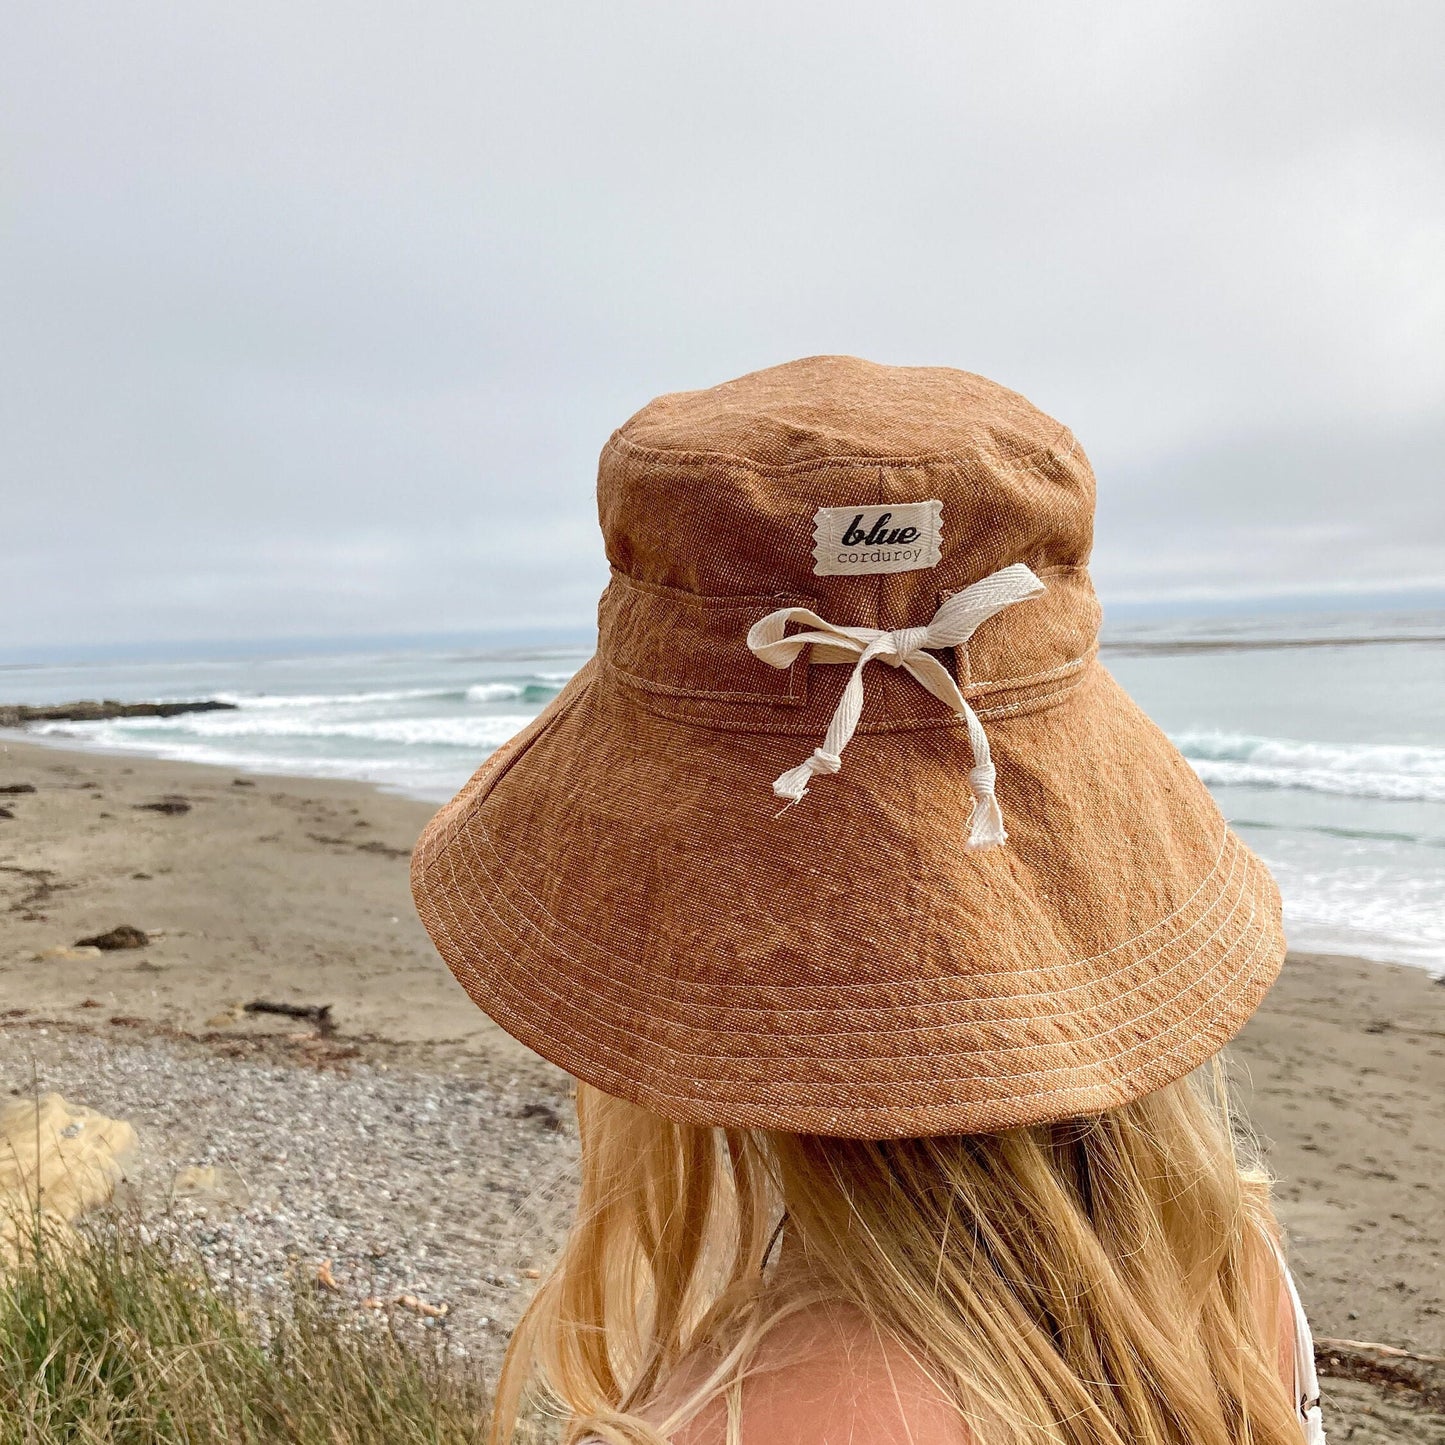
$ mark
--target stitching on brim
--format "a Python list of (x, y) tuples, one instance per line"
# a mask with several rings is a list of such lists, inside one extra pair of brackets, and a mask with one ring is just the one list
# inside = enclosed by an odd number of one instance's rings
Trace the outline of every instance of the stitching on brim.
[[(549, 1014), (549, 1024), (561, 1027), (595, 1054), (598, 1048), (615, 1055), (635, 1067), (638, 1058), (598, 1039), (581, 1034), (566, 1021), (575, 1011), (564, 997), (550, 988), (529, 969), (527, 973), (547, 992), (564, 1005), (564, 1018)], [(873, 1066), (915, 1057), (914, 1053), (877, 1058), (846, 1056), (793, 1056), (787, 1061), (770, 1054), (760, 1053), (747, 1058), (744, 1062), (768, 1064), (771, 1068), (786, 1062)], [(1131, 1016), (1105, 1030), (1052, 1045), (1030, 1044), (1016, 1047), (1037, 1050), (1053, 1048), (1073, 1048), (1083, 1044), (1093, 1044), (1122, 1030), (1136, 1027), (1140, 1022), (1176, 1002), (1190, 990), (1184, 988), (1145, 1014)], [(1243, 980), (1261, 951), (1269, 941), (1270, 929), (1262, 928), (1259, 938), (1240, 968), (1193, 1010), (1170, 1026), (1161, 1037), (1197, 1016), (1219, 1000), (1231, 987)], [(1258, 916), (1254, 895), (1251, 891), (1251, 910), (1246, 925), (1206, 970), (1195, 977), (1194, 984), (1202, 983), (1218, 972), (1222, 964), (1248, 936)], [(1078, 1071), (1098, 1067), (1097, 1063), (1026, 1071), (1000, 1076), (972, 1076), (955, 1082), (965, 1083), (1010, 1081)], [(778, 1081), (776, 1073), (766, 1080), (740, 1079), (723, 1075), (697, 1075), (699, 1056), (688, 1054), (689, 1072), (694, 1081), (742, 1087), (756, 1086), (768, 1088)], [(940, 1080), (936, 1072), (915, 1078), (892, 1077), (872, 1081), (852, 1080), (830, 1086), (837, 1088), (890, 1088), (915, 1084), (937, 1084)], [(503, 989), (522, 999), (528, 998), (512, 979), (501, 976), (486, 978), (465, 965), (462, 971), (493, 990)], [(1209, 1030), (1198, 1030), (1186, 1040), (1135, 1068), (1112, 1076), (1116, 1080), (1125, 1080), (1155, 1065), (1160, 1057), (1182, 1052), (1190, 1042), (1207, 1034)], [(645, 1045), (652, 1051), (681, 1052), (671, 1045), (631, 1030), (622, 1030), (625, 1035)], [(1053, 1091), (991, 1095), (987, 1102), (993, 1104), (1049, 1096)], [(986, 1049), (934, 1056), (935, 1060), (990, 1055), (1016, 1050), (991, 1047)], [(1158, 1043), (1159, 1039), (1146, 1039), (1112, 1057), (1115, 1062)], [(674, 1095), (655, 1089), (650, 1091), (657, 1097), (696, 1102), (697, 1095)], [(507, 1014), (526, 1023), (528, 1016), (509, 1007)], [(899, 1113), (899, 1106), (887, 1106), (888, 1113)], [(869, 1106), (856, 1106), (852, 1111), (866, 1110)], [(627, 1074), (619, 1071), (618, 1076), (626, 1079)], [(788, 1082), (810, 1083), (802, 1079)]]
[[(1003, 996), (943, 999), (932, 1004), (901, 1006), (911, 1009), (962, 1007), (971, 1011), (970, 1023), (1004, 1028), (1020, 1024), (1038, 1024), (1071, 1018), (1089, 1010), (1072, 1009), (1049, 1013), (1033, 1012), (1002, 1018), (985, 1017), (988, 1011), (1004, 1004), (1024, 1004), (1041, 999), (1053, 1000), (1063, 995), (1085, 989), (1093, 990), (1154, 961), (1168, 948), (1187, 939), (1189, 933), (1203, 924), (1218, 903), (1227, 901), (1235, 870), (1233, 864), (1222, 890), (1198, 918), (1151, 953), (1145, 954), (1106, 974), (1100, 974), (1073, 986), (1041, 988), (1028, 993)], [(668, 1013), (673, 1009), (685, 1012), (690, 1005), (665, 998), (661, 993), (649, 993), (609, 976), (602, 970), (561, 948), (495, 888), (495, 880), (484, 874), (500, 903), (510, 908), (514, 917), (529, 928), (541, 942), (533, 942), (484, 897), (480, 899), (497, 925), (515, 941), (516, 946), (537, 961), (559, 955), (577, 970), (612, 985), (598, 991), (633, 1014), (644, 1014), (650, 1009), (670, 1026), (687, 1031), (687, 1025)], [(1253, 918), (1258, 900), (1258, 870), (1241, 847), (1234, 854), (1245, 861), (1239, 890), (1224, 918), (1200, 944), (1160, 971), (1109, 997), (1111, 1005), (1184, 968), (1225, 931), (1248, 890)], [(461, 929), (446, 928), (447, 937), (463, 943), (471, 931), (466, 925), (487, 925), (462, 895), (467, 918), (458, 915), (452, 893), (444, 891), (451, 923)], [(1090, 1036), (1078, 1035), (1056, 1045), (1031, 1041), (1019, 1044), (995, 1045), (969, 1053), (1012, 1052), (1025, 1049), (1070, 1046), (1075, 1042), (1086, 1042)], [(735, 1009), (781, 1018), (830, 1012), (828, 1008), (743, 1007)], [(808, 1039), (853, 1038), (877, 1031), (876, 1026), (866, 1026), (806, 1034)], [(958, 1022), (912, 1026), (881, 1032), (915, 1034), (954, 1031)], [(727, 1029), (706, 1025), (706, 1032), (711, 1036), (747, 1038), (763, 1036), (758, 1029)], [(900, 1006), (885, 1004), (849, 1007), (852, 1013), (892, 1013)], [(834, 992), (825, 984), (804, 985), (812, 995)], [(940, 981), (973, 979), (976, 974), (950, 975)], [(459, 883), (454, 862), (447, 860), (453, 885)], [(525, 970), (536, 977), (536, 966)], [(497, 936), (493, 927), (487, 936)], [(724, 1011), (729, 1005), (715, 1006)]]
[[(784, 1081), (806, 1085), (814, 1081), (803, 1078), (783, 1080), (773, 1072), (767, 1079), (742, 1078), (724, 1073), (697, 1074), (699, 1064), (729, 1061), (768, 1066), (770, 1071), (784, 1064), (854, 1066), (868, 1069), (917, 1059), (917, 1051), (885, 1055), (794, 1054), (783, 1057), (764, 1050), (748, 1055), (698, 1055), (658, 1037), (621, 1027), (616, 1033), (654, 1052), (685, 1056), (689, 1073), (696, 1081), (744, 1087)], [(1221, 965), (1249, 938), (1257, 922), (1261, 922), (1253, 892), (1247, 922), (1205, 970), (1194, 975), (1191, 983), (1145, 1013), (1129, 1015), (1105, 1029), (1052, 1044), (998, 1046), (929, 1055), (931, 1066), (944, 1060), (993, 1056), (1014, 1052), (1074, 1051), (1081, 1046), (1094, 1045), (1170, 1007), (1219, 972)], [(525, 1003), (536, 996), (521, 984), (539, 988), (563, 1006), (560, 1014), (548, 1011), (548, 1024), (559, 1026), (595, 1053), (599, 1048), (635, 1066), (638, 1061), (635, 1051), (619, 1047), (579, 1031), (570, 1021), (578, 1013), (573, 1003), (530, 969), (518, 970), (524, 977), (484, 976), (465, 966), (461, 970), (494, 994), (501, 989)], [(1218, 999), (1230, 983), (1237, 981), (1267, 944), (1270, 930), (1262, 928), (1243, 965), (1194, 1009), (1162, 1032), (1161, 1038), (1204, 1011)], [(1096, 1068), (1099, 1062), (958, 1078), (957, 1083), (981, 1079), (1007, 1081)], [(915, 1077), (849, 1081), (846, 1087), (890, 1087), (896, 1084), (937, 1083), (935, 1072)], [(1110, 1057), (1116, 1061), (1150, 1047), (1158, 1039), (1146, 1039)], [(508, 1008), (508, 1013), (527, 1021), (533, 1016), (524, 1010)], [(772, 1032), (753, 1035), (764, 1043), (778, 1036)]]
[[(734, 1090), (763, 1089), (776, 1101), (775, 1086), (798, 1086), (805, 1090), (888, 1090), (940, 1083), (937, 1066), (945, 1060), (990, 1055), (1004, 1051), (991, 1049), (937, 1055), (933, 1061), (934, 1071), (923, 1075), (896, 1075), (834, 1082), (777, 1073), (780, 1064), (858, 1066), (866, 1069), (916, 1058), (916, 1055), (812, 1057), (791, 1055), (784, 1059), (761, 1052), (742, 1061), (768, 1066), (767, 1078), (750, 1078), (699, 1072), (698, 1065), (706, 1058), (664, 1044), (656, 1039), (630, 1032), (628, 1036), (651, 1051), (685, 1055), (689, 1080), (699, 1085), (709, 1084)], [(1155, 1038), (1146, 1039), (1116, 1054), (1099, 1056), (1095, 1061), (997, 1074), (952, 1075), (952, 1083), (990, 1086), (990, 1104), (1020, 1101), (1052, 1095), (1052, 1089), (994, 1093), (991, 1086), (1050, 1076), (1095, 1071), (1160, 1043), (1176, 1030), (1214, 1007), (1236, 985), (1252, 975), (1253, 966), (1267, 943), (1267, 935), (1261, 934), (1239, 966), (1197, 1006)], [(579, 1046), (574, 1052), (594, 1064), (600, 1051), (633, 1068), (639, 1061), (637, 1054), (583, 1034), (570, 1027), (566, 1030)], [(1162, 1050), (1111, 1078), (1125, 1080), (1154, 1066), (1160, 1058), (1183, 1052), (1190, 1041), (1212, 1033), (1208, 1028), (1198, 1030), (1181, 1044)], [(1208, 969), (1196, 976), (1195, 984), (1207, 983), (1220, 973), (1223, 964), (1250, 935), (1242, 932)], [(1146, 1015), (1130, 1017), (1087, 1041), (1093, 1042), (1126, 1029), (1133, 1029)], [(699, 1099), (699, 1095), (668, 1094), (657, 1088), (658, 1096), (682, 1101)], [(627, 1069), (603, 1063), (599, 1066), (626, 1079)], [(1178, 1002), (1188, 992), (1183, 990), (1151, 1013)], [(887, 1107), (893, 1113), (899, 1106), (857, 1105), (858, 1110)], [(509, 1007), (506, 1013), (522, 1021), (528, 1016)], [(514, 997), (525, 997), (513, 986), (503, 985)]]
[[(1140, 1076), (1151, 1074), (1157, 1065), (1165, 1065), (1172, 1080), (1183, 1076), (1219, 1051), (1238, 1030), (1241, 1019), (1230, 1028), (1208, 1027), (1199, 1029), (1174, 1046), (1161, 1051), (1153, 1061), (1136, 1066), (1122, 1074), (1114, 1074), (1104, 1083), (1018, 1095), (991, 1095), (987, 1098), (921, 1105), (909, 1104), (858, 1105), (812, 1104), (766, 1106), (743, 1104), (739, 1107), (765, 1113), (784, 1110), (833, 1115), (834, 1119), (892, 1118), (949, 1113), (955, 1115), (969, 1108), (976, 1113), (1013, 1103), (1114, 1093), (1133, 1097), (1132, 1082)], [(1245, 997), (1250, 985), (1260, 976), (1260, 969), (1254, 966), (1267, 939), (1262, 938), (1239, 971), (1231, 975), (1227, 983), (1211, 997), (1211, 1003), (1220, 998), (1231, 985), (1238, 985), (1233, 1000)], [(694, 1096), (660, 1094), (656, 1096), (694, 1105), (711, 1102)], [(1201, 1054), (1196, 1047), (1201, 1040), (1209, 1040), (1212, 1046)], [(1178, 1069), (1166, 1062), (1175, 1058), (1190, 1060)], [(880, 1081), (873, 1087), (886, 1087), (893, 1081)], [(1066, 1117), (1053, 1108), (1050, 1117)], [(977, 1076), (966, 1081), (969, 1085), (979, 1082)], [(838, 1085), (839, 1090), (852, 1085)]]
[[(964, 1007), (972, 1011), (971, 1023), (1004, 1029), (1022, 1023), (1037, 1023), (1072, 1017), (1085, 1010), (988, 1016), (997, 1006), (1055, 998), (1080, 990), (1094, 990), (1152, 963), (1174, 944), (1188, 941), (1188, 935), (1203, 924), (1219, 903), (1228, 902), (1233, 869), (1228, 883), (1200, 916), (1158, 949), (1106, 973), (1066, 987), (1041, 987), (1029, 993), (987, 997), (956, 996), (925, 1004), (848, 1005), (844, 1011), (858, 1014), (895, 1012), (899, 1007), (915, 1011)], [(676, 1027), (678, 1018), (664, 1016), (658, 1005), (672, 1000), (609, 977), (604, 971), (561, 949), (547, 947), (550, 941), (534, 922), (513, 908), (513, 913), (541, 939), (540, 946), (512, 924), (490, 903), (485, 903), (496, 924), (515, 940), (517, 947), (542, 960), (555, 954), (591, 977), (606, 980), (611, 985), (610, 1000), (635, 1013), (645, 1013), (650, 1009)], [(1183, 967), (1222, 933), (1241, 902), (1246, 889), (1255, 889), (1257, 870), (1246, 860), (1237, 895), (1224, 919), (1204, 941), (1172, 963), (1129, 988), (1111, 995), (1111, 1002), (1136, 993)], [(680, 1001), (674, 1006), (684, 1019), (688, 1010), (752, 1013), (773, 1017), (798, 1017), (831, 1013), (830, 1006), (804, 1007), (688, 1004)], [(853, 1037), (874, 1031), (874, 1024), (808, 1034), (808, 1038)], [(469, 935), (464, 924), (486, 924), (467, 904), (467, 919), (460, 918), (454, 907), (448, 909), (452, 923), (462, 926), (461, 942)], [(708, 1032), (721, 1036), (751, 1037), (759, 1034), (758, 1029), (722, 1029), (708, 1025)], [(913, 1026), (887, 1032), (922, 1033), (952, 1029), (953, 1023)], [(836, 992), (825, 984), (805, 985), (810, 995)], [(948, 975), (938, 982), (971, 979), (974, 975)], [(1053, 1045), (1026, 1044), (1000, 1047), (1048, 1047)], [(605, 987), (598, 994), (610, 994)]]
[[(1097, 963), (1107, 959), (1163, 928), (1185, 913), (1203, 893), (1220, 869), (1231, 842), (1238, 850), (1244, 847), (1223, 823), (1219, 847), (1213, 864), (1187, 899), (1169, 913), (1142, 930), (1116, 942), (1100, 953), (1077, 959), (1060, 958), (1056, 963), (1023, 969), (977, 970), (957, 977), (990, 978), (1029, 975), (1039, 972), (1041, 968), (1066, 969)], [(628, 965), (632, 956), (601, 946), (578, 929), (558, 918), (507, 869), (503, 855), (479, 817), (475, 821), (474, 836), (488, 847), (497, 861), (495, 874), (485, 870), (484, 877), (520, 916), (527, 917), (512, 899), (513, 893), (527, 899), (556, 932), (576, 938), (602, 958)], [(927, 983), (929, 979), (893, 980), (897, 983)], [(1213, 896), (1217, 899), (1223, 893), (1225, 885), (1220, 885)], [(1154, 957), (1160, 950), (1154, 948), (1141, 957)], [(547, 936), (534, 920), (529, 920), (541, 935)], [(716, 986), (708, 985), (707, 991), (716, 992)], [(793, 986), (775, 985), (779, 989)], [(478, 866), (486, 866), (477, 858)], [(814, 985), (798, 985), (800, 989)]]
[[(1198, 888), (1186, 903), (1159, 923), (1103, 953), (1083, 959), (1018, 969), (972, 970), (962, 973), (903, 979), (889, 978), (890, 986), (945, 985), (956, 980), (989, 980), (1014, 977), (1031, 977), (1041, 974), (1075, 969), (1103, 961), (1167, 923), (1179, 918), (1202, 892)], [(1107, 973), (1095, 973), (1085, 984), (1056, 989), (1051, 985), (1045, 992), (1065, 992), (1077, 987), (1097, 985), (1157, 958), (1163, 951), (1195, 929), (1227, 895), (1235, 876), (1235, 858), (1246, 858), (1246, 873), (1250, 866), (1245, 848), (1232, 834), (1226, 838), (1235, 845), (1229, 851), (1231, 862), (1222, 882), (1192, 920), (1175, 931), (1167, 942), (1140, 954)], [(468, 849), (468, 859), (480, 872), (480, 876), (504, 905), (542, 941), (542, 952), (554, 952), (597, 975), (610, 978), (605, 969), (589, 963), (566, 947), (536, 919), (519, 908), (498, 876), (488, 871), (483, 860)], [(573, 937), (600, 959), (626, 966), (634, 960), (599, 944), (557, 918), (527, 890), (519, 886), (515, 890), (525, 896), (556, 931)], [(813, 993), (825, 985), (810, 983), (793, 985), (775, 984), (766, 986), (774, 993), (790, 992)], [(725, 996), (733, 990), (726, 985), (687, 982), (687, 986), (714, 996)], [(827, 985), (831, 997), (850, 989), (872, 990), (873, 983)], [(499, 923), (526, 945), (524, 936), (491, 908)], [(502, 879), (507, 874), (491, 838), (484, 839), (498, 861)], [(1025, 1000), (1039, 996), (1038, 992), (1006, 997), (997, 1001)], [(736, 993), (744, 995), (756, 993), (755, 985), (736, 985)], [(455, 864), (449, 856), (447, 866), (453, 882), (457, 881)], [(770, 1012), (793, 1012), (779, 1005)], [(473, 873), (470, 880), (475, 883), (478, 877)]]
[[(515, 893), (526, 898), (557, 931), (572, 936), (597, 952), (598, 956), (626, 965), (637, 955), (620, 953), (595, 942), (585, 933), (558, 918), (527, 887), (509, 875), (503, 855), (480, 818), (475, 823), (475, 835), (488, 846), (497, 862), (496, 875), (486, 870), (486, 880), (516, 909), (508, 894)], [(1041, 965), (1050, 968), (1077, 968), (1103, 961), (1139, 942), (1181, 917), (1205, 891), (1224, 861), (1225, 851), (1233, 841), (1235, 849), (1244, 847), (1224, 824), (1215, 861), (1193, 892), (1177, 907), (1145, 928), (1115, 942), (1100, 952), (1084, 958), (1062, 958), (1055, 964)], [(997, 970), (971, 971), (967, 978), (1006, 978), (1038, 972), (1040, 965), (1030, 968), (1001, 968)], [(928, 977), (913, 980), (894, 980), (894, 983), (928, 983)], [(1152, 958), (1160, 949), (1151, 949), (1143, 957)], [(1226, 885), (1221, 883), (1213, 897), (1219, 897)], [(785, 984), (775, 984), (777, 988), (793, 987)], [(478, 866), (486, 867), (478, 857)], [(802, 983), (799, 987), (813, 987)]]

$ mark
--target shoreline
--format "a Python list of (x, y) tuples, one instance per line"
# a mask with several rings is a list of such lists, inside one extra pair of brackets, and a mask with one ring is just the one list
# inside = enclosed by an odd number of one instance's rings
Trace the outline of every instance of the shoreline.
[[(227, 1165), (244, 1177), (246, 1202), (203, 1200), (205, 1248), (238, 1256), (243, 1279), (275, 1277), (288, 1252), (311, 1268), (326, 1259), (359, 1298), (369, 1271), (391, 1287), (451, 1303), (448, 1330), (489, 1357), (501, 1344), (566, 1215), (573, 1144), (567, 1078), (510, 1039), (473, 1006), (437, 957), (411, 907), (407, 863), (414, 838), (436, 807), (362, 782), (266, 774), (0, 736), (0, 786), (31, 783), (37, 791), (4, 796), (0, 839), (0, 1084), (23, 1094), (55, 1087), (69, 1099), (136, 1122), (146, 1152), (134, 1171), (140, 1196), (159, 1199), (178, 1169)], [(1445, 990), (1421, 967), (1292, 952), (1280, 981), (1230, 1051), (1239, 1100), (1266, 1152), (1306, 1304), (1319, 1337), (1380, 1342), (1422, 1354), (1445, 1354), (1445, 1293), (1439, 1225), (1445, 1206), (1439, 1147), (1445, 1132)], [(73, 945), (124, 924), (151, 935), (148, 946), (100, 953)], [(334, 1030), (243, 1008), (257, 999), (331, 1011)], [(1327, 1381), (1327, 1394), (1383, 1412), (1389, 1392), (1355, 1379)], [(1438, 1439), (1392, 1419), (1389, 1432), (1357, 1441)]]
[(26, 729), (0, 727), (0, 769), (4, 768), (8, 750), (32, 748), (99, 759), (133, 762), (155, 763), (169, 767), (249, 778), (257, 782), (338, 784), (367, 790), (436, 810), (457, 790), (433, 797), (406, 791), (397, 785), (346, 775), (329, 776), (316, 773), (275, 771), (254, 767), (242, 762), (218, 762), (172, 757), (158, 751), (116, 747), (88, 742), (85, 738), (63, 734), (43, 735), (29, 733)]
[[(139, 761), (253, 779), (259, 783), (298, 784), (311, 783), (352, 786), (435, 810), (452, 797), (466, 779), (459, 780), (453, 789), (432, 793), (409, 791), (398, 784), (344, 775), (330, 775), (300, 771), (270, 771), (240, 762), (216, 762), (166, 756), (163, 752), (100, 745), (66, 734), (34, 735), (24, 729), (0, 726), (0, 769), (4, 766), (7, 747), (40, 748), (55, 752), (77, 754), (99, 759)], [(1313, 956), (1362, 961), (1389, 967), (1402, 967), (1421, 971), (1431, 978), (1445, 979), (1445, 957), (1413, 958), (1389, 954), (1390, 945), (1366, 939), (1342, 948), (1316, 942), (1293, 950)], [(1247, 822), (1239, 827), (1260, 827)]]

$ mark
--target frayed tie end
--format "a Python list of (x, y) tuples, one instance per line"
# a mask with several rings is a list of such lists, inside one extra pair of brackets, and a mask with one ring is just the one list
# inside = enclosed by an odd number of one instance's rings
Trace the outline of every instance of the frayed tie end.
[(792, 803), (799, 802), (808, 791), (808, 785), (814, 775), (837, 773), (841, 767), (841, 757), (818, 747), (804, 762), (780, 775), (773, 783), (773, 790), (776, 796)]
[(968, 776), (975, 800), (969, 824), (969, 832), (966, 845), (969, 850), (980, 851), (1004, 845), (1007, 840), (1002, 814), (994, 790), (996, 775), (993, 765), (983, 764), (971, 769)]
[(1007, 841), (1008, 836), (1004, 827), (1001, 811), (995, 798), (991, 797), (976, 802), (970, 821), (970, 829), (966, 847), (971, 851), (980, 851), (1003, 846)]

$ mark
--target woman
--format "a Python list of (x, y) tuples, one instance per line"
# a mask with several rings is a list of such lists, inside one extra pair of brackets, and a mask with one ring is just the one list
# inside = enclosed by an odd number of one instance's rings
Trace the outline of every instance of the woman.
[(567, 1439), (696, 1445), (908, 1441), (977, 1445), (1283, 1445), (1321, 1438), (1307, 1336), (1280, 1258), (1263, 1175), (1238, 1161), (1221, 1093), (1197, 1077), (1258, 1004), (1284, 959), (1277, 891), (1183, 760), (1097, 663), (1098, 609), (1088, 577), (1094, 478), (1073, 437), (1014, 393), (963, 372), (817, 357), (653, 402), (611, 437), (600, 462), (599, 505), (613, 576), (601, 604), (598, 654), (530, 726), (488, 760), (417, 845), (413, 890), (432, 939), (471, 995), (502, 1027), (577, 1078), (582, 1188), (573, 1232), (513, 1339), (499, 1392), (494, 1440), (505, 1441), (529, 1398), (561, 1412)]

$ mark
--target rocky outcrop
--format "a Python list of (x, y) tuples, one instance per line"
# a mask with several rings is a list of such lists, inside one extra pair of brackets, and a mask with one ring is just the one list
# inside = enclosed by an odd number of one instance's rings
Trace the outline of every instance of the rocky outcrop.
[(87, 1210), (110, 1199), (122, 1170), (122, 1162), (137, 1140), (132, 1126), (52, 1093), (39, 1098), (22, 1098), (0, 1109), (0, 1264), (14, 1259), (21, 1242), (32, 1238), (38, 1226), (52, 1237)]
[(208, 699), (188, 702), (152, 702), (124, 703), (114, 700), (84, 700), (61, 704), (35, 706), (21, 705), (0, 705), (0, 727), (22, 727), (30, 723), (61, 721), (105, 721), (118, 718), (143, 717), (169, 717), (181, 714), (235, 709), (237, 704)]

